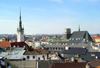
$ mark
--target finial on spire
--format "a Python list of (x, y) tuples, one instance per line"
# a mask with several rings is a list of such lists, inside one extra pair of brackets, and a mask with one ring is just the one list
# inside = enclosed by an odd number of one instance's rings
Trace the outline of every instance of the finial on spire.
[(79, 27), (78, 31), (80, 31), (80, 25), (79, 23)]

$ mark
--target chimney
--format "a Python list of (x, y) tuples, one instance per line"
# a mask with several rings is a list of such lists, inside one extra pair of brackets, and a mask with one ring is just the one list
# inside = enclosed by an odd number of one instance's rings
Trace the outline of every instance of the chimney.
[(69, 63), (69, 60), (67, 59), (65, 59), (65, 63)]
[(74, 61), (74, 57), (71, 57), (71, 63), (76, 63)]

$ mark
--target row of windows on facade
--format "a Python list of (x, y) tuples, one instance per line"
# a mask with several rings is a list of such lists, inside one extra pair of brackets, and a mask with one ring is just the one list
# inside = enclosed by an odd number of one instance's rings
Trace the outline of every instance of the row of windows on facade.
[[(30, 59), (30, 56), (27, 56), (27, 59)], [(44, 55), (43, 54), (42, 58), (45, 59)], [(35, 59), (35, 56), (33, 56), (33, 59)], [(38, 57), (38, 60), (40, 60), (40, 57)]]
[[(53, 50), (63, 50), (65, 49), (61, 47), (60, 49), (60, 47), (56, 48), (58, 47), (53, 48), (55, 47), (49, 47), (51, 48), (47, 47), (46, 49)], [(40, 49), (42, 49), (41, 47)]]
[(82, 40), (82, 38), (71, 38), (71, 40)]
[(67, 43), (42, 43), (42, 46), (44, 44), (55, 45), (67, 45)]
[[(15, 46), (12, 47), (16, 48), (14, 47), (19, 47), (19, 45)], [(26, 45), (22, 46), (25, 48)]]
[(84, 44), (81, 42), (79, 43), (71, 43), (68, 45), (73, 45)]

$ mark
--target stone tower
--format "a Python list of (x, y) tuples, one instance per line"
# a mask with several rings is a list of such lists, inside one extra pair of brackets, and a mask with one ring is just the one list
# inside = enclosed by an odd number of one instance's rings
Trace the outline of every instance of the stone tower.
[(21, 9), (20, 7), (20, 12), (19, 23), (19, 27), (17, 29), (17, 42), (23, 42), (24, 40), (24, 26), (22, 29), (22, 25), (21, 16)]
[(65, 28), (65, 39), (69, 39), (71, 35), (71, 29), (69, 28)]

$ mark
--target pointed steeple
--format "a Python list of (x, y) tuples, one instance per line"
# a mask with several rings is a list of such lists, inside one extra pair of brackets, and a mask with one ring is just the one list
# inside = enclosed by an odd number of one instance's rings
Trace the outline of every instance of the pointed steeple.
[(21, 6), (20, 8), (20, 12), (19, 23), (19, 28), (22, 29), (22, 25), (21, 16)]
[(21, 15), (21, 6), (20, 8), (19, 19), (19, 28), (18, 26), (17, 30), (24, 30), (22, 27)]
[(80, 24), (79, 27), (78, 31), (80, 31)]

